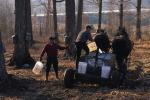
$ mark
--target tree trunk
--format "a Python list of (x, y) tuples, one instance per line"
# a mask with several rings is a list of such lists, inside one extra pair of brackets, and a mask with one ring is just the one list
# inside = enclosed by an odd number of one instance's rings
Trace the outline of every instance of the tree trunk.
[(111, 11), (108, 15), (108, 33), (112, 34), (114, 32), (115, 28), (115, 26), (116, 26), (114, 22), (115, 22), (114, 16), (115, 16), (113, 12), (114, 8), (113, 2), (116, 0), (110, 0), (109, 3), (110, 7), (109, 5), (109, 10)]
[(101, 19), (102, 15), (102, 0), (99, 0), (99, 19), (98, 26), (98, 30), (101, 30), (101, 21), (102, 17)]
[(31, 13), (31, 4), (30, 0), (26, 0), (26, 1), (25, 5), (26, 3), (25, 8), (27, 16), (26, 14), (26, 19), (27, 23), (26, 21), (27, 25), (26, 35), (27, 35), (29, 36), (26, 36), (30, 38), (26, 41), (28, 41), (28, 45), (31, 46), (33, 44), (33, 40), (32, 27)]
[(48, 3), (47, 7), (48, 5), (47, 9), (46, 20), (46, 24), (45, 28), (47, 29), (45, 29), (46, 33), (45, 31), (46, 34), (51, 33), (51, 36), (53, 32), (52, 23), (53, 25), (52, 21), (51, 10), (51, 0), (47, 0), (48, 2)]
[(65, 8), (66, 6), (66, 27), (65, 32), (66, 30), (66, 39), (65, 44), (69, 46), (69, 47), (68, 51), (67, 49), (65, 53), (66, 55), (67, 56), (73, 56), (74, 54), (73, 50), (74, 48), (73, 49), (72, 44), (75, 39), (75, 0), (64, 0), (66, 1), (65, 5), (66, 3)]
[(142, 38), (141, 35), (141, 3), (142, 1), (141, 0), (137, 0), (137, 19), (136, 32), (136, 37), (137, 39), (141, 39)]
[(31, 32), (31, 25), (28, 25), (32, 23), (30, 22), (29, 22), (31, 15), (29, 16), (28, 12), (30, 12), (27, 10), (31, 10), (27, 3), (29, 3), (30, 0), (15, 0), (15, 9), (16, 13), (15, 26), (15, 30), (14, 47), (14, 51), (13, 56), (11, 60), (10, 65), (15, 65), (20, 67), (25, 64), (29, 64), (30, 65), (34, 64), (34, 60), (30, 57), (29, 48), (28, 42), (30, 39), (30, 35), (29, 37), (28, 32)]
[(6, 80), (8, 75), (7, 76), (7, 72), (5, 66), (4, 53), (5, 49), (4, 51), (4, 46), (1, 39), (1, 31), (0, 34), (0, 82), (3, 81), (5, 81)]
[(120, 22), (119, 20), (120, 24), (119, 26), (122, 28), (123, 26), (123, 4), (124, 0), (120, 0), (120, 13), (119, 18)]
[(78, 0), (78, 11), (77, 18), (76, 31), (76, 35), (75, 38), (78, 34), (82, 29), (82, 22), (83, 8), (83, 0)]
[(53, 0), (53, 18), (54, 28), (54, 32), (56, 40), (58, 41), (58, 37), (57, 24), (57, 13), (56, 4), (56, 0)]
[(40, 19), (40, 23), (39, 28), (40, 26), (39, 31), (39, 35), (42, 36), (42, 23)]

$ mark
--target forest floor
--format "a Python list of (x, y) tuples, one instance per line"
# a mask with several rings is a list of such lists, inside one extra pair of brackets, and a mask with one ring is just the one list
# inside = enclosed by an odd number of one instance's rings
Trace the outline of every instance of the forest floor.
[[(63, 52), (62, 50), (59, 54), (59, 72), (60, 80), (57, 80), (53, 71), (49, 73), (49, 82), (45, 82), (44, 79), (45, 79), (44, 74), (42, 75), (36, 75), (32, 72), (32, 68), (25, 68), (17, 69), (13, 66), (9, 66), (7, 65), (8, 61), (12, 55), (13, 50), (12, 47), (7, 46), (6, 48), (7, 52), (5, 54), (6, 63), (6, 67), (8, 74), (11, 74), (14, 80), (14, 82), (12, 86), (8, 86), (2, 87), (4, 88), (0, 90), (0, 100), (52, 100), (149, 100), (150, 98), (150, 78), (150, 66), (150, 41), (136, 41), (135, 43), (134, 50), (132, 51), (130, 64), (129, 69), (134, 69), (135, 66), (137, 61), (143, 63), (144, 72), (145, 74), (144, 78), (147, 79), (143, 82), (146, 84), (138, 86), (134, 89), (111, 89), (103, 87), (101, 87), (97, 85), (84, 84), (78, 85), (71, 89), (68, 89), (64, 87), (63, 82), (63, 74), (65, 70), (66, 69), (70, 67), (73, 68), (75, 67), (75, 64), (73, 60), (67, 60), (63, 58)], [(46, 42), (39, 42), (37, 41), (30, 51), (31, 55), (36, 61), (39, 60), (40, 53), (45, 43)]]

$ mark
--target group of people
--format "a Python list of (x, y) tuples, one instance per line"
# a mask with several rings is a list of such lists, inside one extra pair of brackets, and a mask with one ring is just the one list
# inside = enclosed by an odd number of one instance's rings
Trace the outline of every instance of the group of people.
[[(76, 49), (76, 67), (78, 67), (78, 64), (80, 60), (81, 52), (83, 50), (85, 50), (87, 56), (89, 53), (89, 49), (87, 45), (87, 41), (89, 40), (90, 41), (95, 41), (96, 44), (98, 48), (100, 48), (102, 51), (107, 53), (111, 47), (109, 39), (106, 32), (103, 30), (98, 30), (96, 35), (94, 39), (93, 39), (91, 34), (92, 28), (92, 26), (88, 25), (87, 25), (85, 30), (79, 33), (75, 41)], [(64, 47), (63, 47), (59, 45), (55, 42), (55, 38), (54, 37), (50, 37), (49, 39), (49, 43), (47, 44), (46, 45), (43, 50), (40, 57), (40, 59), (41, 61), (44, 54), (45, 52), (47, 55), (46, 72), (46, 81), (48, 81), (49, 72), (52, 65), (53, 65), (54, 71), (55, 71), (56, 77), (57, 78), (59, 79), (58, 72), (58, 61), (57, 57), (58, 53), (58, 50), (63, 50), (68, 48), (68, 46)], [(122, 35), (127, 39), (129, 39), (127, 32), (126, 33), (125, 28), (119, 28), (116, 36), (118, 36)], [(116, 44), (114, 43), (112, 43), (112, 48), (114, 53), (118, 54), (116, 50), (119, 50), (117, 49), (116, 48)], [(120, 61), (120, 55), (117, 56), (118, 59), (117, 64), (118, 62), (118, 66), (120, 66), (120, 69), (121, 71), (122, 61)]]
[[(45, 45), (45, 46), (42, 52), (40, 57), (40, 61), (42, 61), (43, 56), (46, 52), (47, 56), (46, 71), (46, 80), (44, 81), (48, 81), (49, 72), (51, 67), (52, 66), (53, 66), (56, 76), (57, 79), (59, 79), (58, 72), (58, 60), (57, 56), (58, 54), (58, 50), (63, 50), (68, 48), (68, 46), (64, 47), (59, 45), (60, 44), (57, 44), (54, 37), (50, 37), (49, 39), (49, 43)], [(88, 40), (93, 41), (93, 39), (91, 35), (91, 33), (92, 27), (88, 25), (87, 27), (86, 25), (86, 30), (83, 32), (79, 33), (78, 37), (77, 38), (75, 43), (76, 45), (77, 50), (76, 53), (76, 66), (78, 66), (78, 62), (79, 62), (82, 49), (84, 49), (86, 51), (86, 55), (90, 54), (89, 53), (89, 49), (86, 43)]]

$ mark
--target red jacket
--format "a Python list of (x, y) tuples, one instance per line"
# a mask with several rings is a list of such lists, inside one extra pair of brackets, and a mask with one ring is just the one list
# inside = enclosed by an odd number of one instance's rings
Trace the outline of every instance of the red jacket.
[(46, 51), (47, 55), (47, 56), (51, 56), (54, 57), (58, 55), (58, 49), (61, 50), (67, 49), (65, 48), (67, 47), (63, 47), (57, 44), (53, 43), (54, 44), (47, 44), (44, 48), (42, 52), (41, 57), (45, 54)]

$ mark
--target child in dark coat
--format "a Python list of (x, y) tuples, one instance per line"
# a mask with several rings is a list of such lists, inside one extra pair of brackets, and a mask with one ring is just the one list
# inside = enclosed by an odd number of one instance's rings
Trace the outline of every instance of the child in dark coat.
[(52, 65), (53, 65), (54, 70), (56, 75), (56, 78), (59, 79), (58, 74), (58, 61), (57, 57), (58, 53), (58, 50), (62, 50), (67, 49), (67, 47), (63, 47), (59, 45), (56, 43), (55, 42), (55, 38), (51, 37), (49, 39), (49, 43), (47, 44), (46, 45), (43, 50), (40, 57), (40, 61), (41, 61), (43, 56), (45, 53), (46, 51), (47, 56), (46, 71), (46, 81), (48, 81), (49, 72)]

